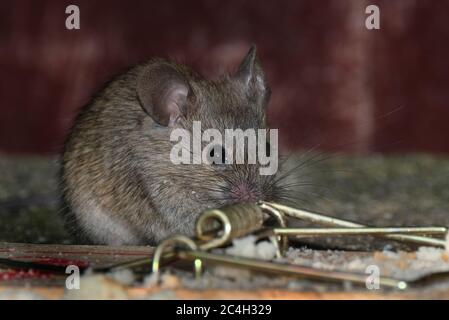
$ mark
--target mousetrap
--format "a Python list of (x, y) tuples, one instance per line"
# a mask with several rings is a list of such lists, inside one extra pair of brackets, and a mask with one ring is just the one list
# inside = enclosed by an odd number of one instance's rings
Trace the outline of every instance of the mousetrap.
[[(285, 206), (276, 203), (262, 202), (255, 204), (238, 204), (204, 212), (197, 221), (195, 238), (189, 238), (179, 235), (174, 236), (162, 242), (156, 249), (152, 261), (152, 271), (158, 282), (161, 266), (165, 259), (175, 257), (179, 259), (193, 262), (196, 278), (200, 278), (203, 266), (212, 265), (225, 265), (235, 268), (246, 269), (276, 275), (323, 281), (340, 282), (349, 282), (356, 285), (367, 286), (368, 277), (366, 273), (351, 272), (343, 270), (329, 270), (298, 264), (289, 264), (282, 261), (288, 249), (290, 239), (330, 236), (364, 236), (369, 235), (399, 241), (415, 243), (423, 246), (444, 247), (446, 242), (436, 236), (444, 236), (447, 232), (446, 227), (370, 227), (355, 223)], [(258, 240), (266, 239), (271, 242), (276, 250), (275, 261), (267, 261), (239, 256), (215, 253), (214, 249), (229, 245), (234, 239), (252, 235)], [(429, 276), (418, 278), (412, 281), (379, 275), (377, 280), (380, 286), (404, 290), (428, 280)], [(287, 218), (301, 219), (319, 225), (325, 225), (325, 228), (290, 228), (287, 223)], [(275, 221), (276, 226), (267, 226), (266, 223), (270, 218)], [(141, 261), (134, 264), (146, 263)]]
[[(66, 267), (73, 264), (79, 267), (81, 274), (117, 274), (124, 270), (132, 270), (133, 286), (146, 282), (146, 288), (163, 288), (166, 284), (167, 274), (184, 275), (191, 279), (189, 286), (205, 289), (205, 279), (213, 277), (216, 270), (238, 270), (233, 276), (239, 280), (239, 272), (266, 277), (267, 281), (259, 286), (270, 287), (271, 280), (283, 289), (294, 283), (304, 283), (320, 285), (349, 286), (365, 293), (367, 288), (384, 289), (394, 292), (411, 292), (415, 289), (449, 280), (449, 258), (444, 250), (447, 227), (379, 227), (369, 226), (271, 202), (237, 204), (203, 212), (197, 220), (194, 237), (175, 235), (161, 242), (155, 249), (148, 247), (60, 246), (17, 245), (12, 248), (5, 245), (0, 252), (0, 269), (9, 270), (9, 281), (19, 283), (21, 279), (40, 281), (45, 280), (47, 285), (58, 285), (67, 277)], [(392, 242), (408, 243), (427, 248), (415, 253), (333, 251), (329, 250), (312, 250), (305, 247), (295, 248), (301, 240), (335, 236), (351, 239), (362, 237), (366, 241), (379, 238)], [(253, 249), (261, 244), (266, 248), (257, 254), (245, 252), (243, 243), (249, 239)], [(290, 227), (291, 219), (308, 222), (311, 227)], [(374, 266), (379, 272), (374, 276), (366, 270)], [(427, 255), (436, 261), (421, 261)], [(403, 270), (402, 274), (397, 272), (398, 268)]]

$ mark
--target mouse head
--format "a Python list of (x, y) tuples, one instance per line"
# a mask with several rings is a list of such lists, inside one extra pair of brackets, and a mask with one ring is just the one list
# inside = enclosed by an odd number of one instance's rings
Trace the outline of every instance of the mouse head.
[[(276, 199), (276, 190), (274, 174), (261, 176), (260, 162), (248, 161), (253, 153), (262, 152), (272, 153), (272, 146), (264, 140), (263, 152), (259, 140), (259, 130), (266, 130), (266, 109), (270, 96), (270, 91), (263, 71), (256, 54), (256, 48), (253, 46), (241, 63), (236, 72), (231, 75), (225, 75), (214, 81), (205, 79), (186, 66), (163, 60), (147, 64), (137, 83), (137, 91), (140, 102), (144, 110), (156, 123), (172, 132), (177, 129), (182, 129), (195, 136), (195, 125), (200, 125), (200, 135), (213, 129), (220, 133), (222, 139), (212, 139), (213, 141), (200, 137), (201, 150), (200, 161), (195, 162), (195, 154), (191, 158), (192, 149), (184, 144), (182, 149), (188, 149), (187, 154), (191, 162), (185, 161), (178, 165), (178, 174), (188, 171), (191, 179), (199, 179), (198, 184), (212, 199), (222, 199), (222, 203), (239, 202)], [(238, 129), (245, 132), (253, 129), (257, 140), (243, 139), (246, 144), (243, 151), (246, 155), (243, 162), (238, 162), (237, 156), (229, 157), (230, 152), (235, 154), (238, 147), (238, 141), (233, 145), (224, 142), (229, 131)], [(264, 138), (269, 141), (269, 131)], [(189, 183), (190, 188), (195, 185), (194, 181)]]

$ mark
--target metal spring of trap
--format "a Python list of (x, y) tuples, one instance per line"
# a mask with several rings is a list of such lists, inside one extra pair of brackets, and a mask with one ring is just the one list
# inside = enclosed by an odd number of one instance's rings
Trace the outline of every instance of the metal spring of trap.
[[(366, 235), (429, 246), (445, 247), (445, 241), (430, 235), (445, 235), (448, 229), (444, 227), (372, 227), (307, 211), (269, 202), (245, 203), (232, 205), (203, 212), (199, 217), (196, 224), (196, 238), (191, 238), (181, 235), (176, 235), (161, 242), (155, 251), (152, 261), (152, 270), (158, 282), (162, 258), (173, 257), (194, 262), (196, 278), (200, 277), (204, 264), (224, 265), (279, 275), (330, 281), (347, 281), (360, 284), (366, 284), (367, 274), (339, 271), (332, 271), (294, 264), (294, 265), (216, 253), (210, 252), (211, 249), (219, 248), (231, 243), (233, 239), (239, 238), (252, 234), (258, 239), (268, 239), (275, 245), (277, 258), (282, 257), (288, 247), (288, 238), (294, 237), (299, 238), (309, 237)], [(287, 223), (287, 218), (294, 218), (326, 226), (326, 228), (288, 228)], [(379, 281), (380, 285), (405, 290), (408, 286), (407, 282), (387, 277), (380, 277)], [(273, 227), (265, 226), (268, 218), (276, 221), (277, 226)]]

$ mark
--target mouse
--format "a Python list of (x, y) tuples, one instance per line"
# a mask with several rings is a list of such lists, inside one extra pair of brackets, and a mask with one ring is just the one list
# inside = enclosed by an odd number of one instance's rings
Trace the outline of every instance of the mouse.
[[(175, 142), (169, 139), (171, 134), (176, 129), (192, 131), (193, 122), (201, 122), (201, 130), (213, 128), (223, 132), (226, 128), (255, 129), (267, 129), (266, 114), (271, 92), (254, 44), (233, 73), (221, 75), (216, 79), (207, 79), (186, 65), (164, 58), (154, 58), (130, 68), (107, 83), (78, 114), (66, 140), (61, 158), (60, 178), (64, 216), (68, 230), (81, 242), (114, 246), (125, 245), (155, 245), (172, 234), (194, 235), (195, 223), (199, 215), (205, 210), (241, 202), (276, 201), (282, 197), (283, 188), (277, 175), (260, 175), (257, 164), (226, 164), (213, 162), (196, 164), (173, 164), (169, 156)], [(214, 146), (210, 153), (215, 158), (225, 157), (226, 149)]]

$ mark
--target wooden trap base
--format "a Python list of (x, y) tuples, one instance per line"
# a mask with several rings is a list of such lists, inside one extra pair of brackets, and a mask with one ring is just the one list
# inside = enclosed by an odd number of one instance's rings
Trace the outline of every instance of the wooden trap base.
[[(417, 299), (440, 299), (449, 298), (449, 290), (444, 289), (413, 290), (404, 292), (392, 291), (372, 291), (361, 288), (355, 288), (349, 291), (329, 292), (300, 292), (291, 290), (260, 288), (253, 290), (225, 289), (208, 289), (196, 290), (183, 288), (177, 281), (159, 287), (153, 286), (130, 286), (124, 285), (102, 275), (92, 275), (94, 281), (89, 284), (89, 292), (82, 292), (82, 290), (69, 290), (65, 289), (66, 274), (56, 274), (50, 271), (20, 270), (4, 267), (0, 268), (0, 298), (14, 298), (75, 299), (172, 299)], [(113, 264), (151, 257), (153, 251), (153, 247), (123, 247), (60, 245), (42, 245), (11, 243), (0, 243), (0, 258), (7, 258), (19, 261), (30, 262), (58, 266), (76, 265), (82, 268), (91, 267), (106, 267)], [(378, 253), (358, 253), (341, 251), (340, 255), (350, 257), (357, 255), (361, 257), (380, 255)], [(414, 259), (412, 253), (409, 258), (406, 254), (404, 259)]]

